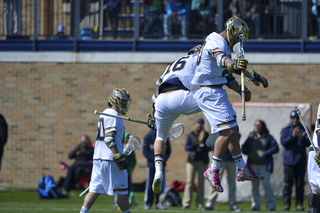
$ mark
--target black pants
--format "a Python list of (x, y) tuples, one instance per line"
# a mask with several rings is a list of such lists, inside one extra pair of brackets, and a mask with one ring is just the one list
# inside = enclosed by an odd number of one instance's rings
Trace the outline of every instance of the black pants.
[(4, 145), (0, 144), (0, 172), (1, 170), (1, 166), (3, 153), (4, 149)]
[(70, 190), (74, 188), (76, 183), (78, 182), (81, 177), (85, 172), (86, 169), (88, 169), (88, 166), (77, 166), (76, 164), (72, 164), (72, 165), (68, 167), (68, 171), (67, 176), (64, 182), (64, 189), (69, 192)]
[(306, 169), (306, 165), (294, 165), (292, 166), (284, 165), (284, 185), (285, 183), (283, 190), (283, 199), (284, 205), (286, 205), (290, 206), (291, 204), (291, 197), (293, 184), (295, 181), (296, 189), (296, 206), (300, 205), (302, 206), (303, 205), (304, 193), (304, 178)]

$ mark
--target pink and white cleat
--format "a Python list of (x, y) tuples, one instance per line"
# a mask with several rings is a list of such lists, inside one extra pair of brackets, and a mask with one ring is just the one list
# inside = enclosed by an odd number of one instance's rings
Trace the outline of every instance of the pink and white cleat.
[(248, 164), (246, 164), (246, 166), (240, 169), (238, 169), (237, 174), (237, 181), (257, 181), (264, 180), (264, 176), (260, 175), (258, 175), (252, 170)]
[(212, 187), (219, 192), (223, 192), (224, 191), (220, 183), (219, 175), (220, 169), (211, 169), (211, 167), (210, 167), (204, 172), (204, 176), (209, 182)]

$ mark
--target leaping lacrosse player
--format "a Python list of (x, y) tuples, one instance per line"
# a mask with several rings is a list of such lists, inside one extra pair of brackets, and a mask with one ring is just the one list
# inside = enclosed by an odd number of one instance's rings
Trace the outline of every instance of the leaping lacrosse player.
[[(187, 115), (193, 114), (201, 111), (196, 102), (195, 97), (194, 85), (191, 82), (195, 73), (198, 54), (202, 45), (198, 45), (189, 50), (188, 55), (180, 58), (168, 66), (164, 73), (156, 83), (159, 85), (157, 98), (155, 99), (154, 108), (152, 108), (152, 116), (150, 116), (148, 122), (150, 127), (154, 126), (157, 130), (157, 136), (154, 144), (155, 164), (156, 169), (152, 187), (155, 193), (161, 193), (161, 189), (163, 178), (163, 158), (166, 148), (166, 142), (169, 134), (169, 130), (174, 121), (182, 114)], [(226, 85), (231, 89), (240, 94), (240, 87), (238, 83), (232, 75), (226, 76)], [(246, 102), (251, 99), (251, 93), (246, 88), (245, 95)], [(154, 118), (156, 125), (151, 124)]]
[[(112, 117), (103, 115), (100, 115), (98, 123), (97, 135), (96, 140), (93, 159), (93, 166), (90, 185), (89, 183), (89, 192), (84, 199), (83, 205), (81, 209), (80, 213), (87, 213), (97, 198), (101, 194), (106, 194), (111, 196), (117, 194), (118, 196), (118, 205), (123, 213), (130, 213), (130, 208), (128, 198), (128, 188), (127, 163), (125, 159), (125, 155), (123, 153), (123, 146), (122, 142), (125, 131), (125, 128), (122, 119)], [(129, 92), (122, 88), (115, 88), (110, 93), (108, 100), (108, 108), (103, 111), (107, 113), (118, 116), (126, 114), (129, 108), (131, 100)]]
[(318, 150), (314, 150), (314, 149), (311, 142), (311, 144), (309, 152), (307, 169), (308, 175), (308, 181), (310, 185), (310, 187), (312, 191), (308, 196), (308, 204), (309, 208), (308, 213), (316, 213), (320, 212), (320, 158), (319, 150), (320, 141), (320, 105), (319, 103), (318, 108), (316, 122), (312, 141), (316, 149), (318, 149)]
[(231, 59), (231, 51), (236, 43), (244, 44), (248, 39), (249, 28), (243, 20), (237, 17), (232, 17), (226, 21), (224, 31), (219, 34), (214, 32), (207, 36), (197, 57), (196, 70), (194, 77), (191, 84), (200, 86), (195, 95), (197, 103), (207, 119), (211, 126), (211, 134), (213, 135), (220, 131), (220, 135), (216, 138), (213, 137), (207, 141), (207, 145), (215, 146), (212, 162), (209, 168), (205, 171), (204, 176), (209, 182), (212, 187), (219, 192), (223, 192), (219, 177), (220, 167), (220, 163), (227, 147), (230, 151), (238, 169), (237, 174), (237, 181), (258, 181), (263, 179), (264, 177), (256, 174), (249, 166), (245, 164), (240, 147), (238, 133), (239, 131), (235, 113), (232, 106), (228, 98), (227, 92), (221, 86), (227, 82), (226, 74), (230, 74), (234, 73), (240, 75), (242, 71), (245, 77), (249, 78), (257, 86), (261, 83), (264, 87), (268, 86), (268, 80), (254, 71), (250, 72), (246, 70), (248, 62), (245, 58)]

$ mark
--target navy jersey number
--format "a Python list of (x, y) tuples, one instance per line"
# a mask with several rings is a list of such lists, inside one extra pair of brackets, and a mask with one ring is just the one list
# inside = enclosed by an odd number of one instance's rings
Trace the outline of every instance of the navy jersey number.
[(104, 125), (104, 120), (103, 118), (99, 118), (97, 132), (96, 141), (104, 141), (105, 136)]

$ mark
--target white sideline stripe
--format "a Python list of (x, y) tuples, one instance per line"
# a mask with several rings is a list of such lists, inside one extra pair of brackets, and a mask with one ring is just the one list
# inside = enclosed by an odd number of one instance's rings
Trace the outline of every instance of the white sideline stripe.
[[(306, 106), (307, 105), (311, 107), (311, 103), (278, 103), (260, 102), (246, 102), (246, 107), (297, 107), (299, 108), (302, 104), (302, 106)], [(235, 107), (239, 107), (242, 106), (242, 102), (234, 102), (231, 104)]]
[[(186, 52), (166, 52), (162, 53), (158, 52), (113, 52), (109, 53), (101, 52), (90, 52), (86, 53), (80, 52), (0, 52), (0, 62), (45, 62), (78, 63), (170, 63), (178, 58), (187, 54)], [(320, 53), (247, 53), (246, 58), (250, 64), (320, 64)]]

